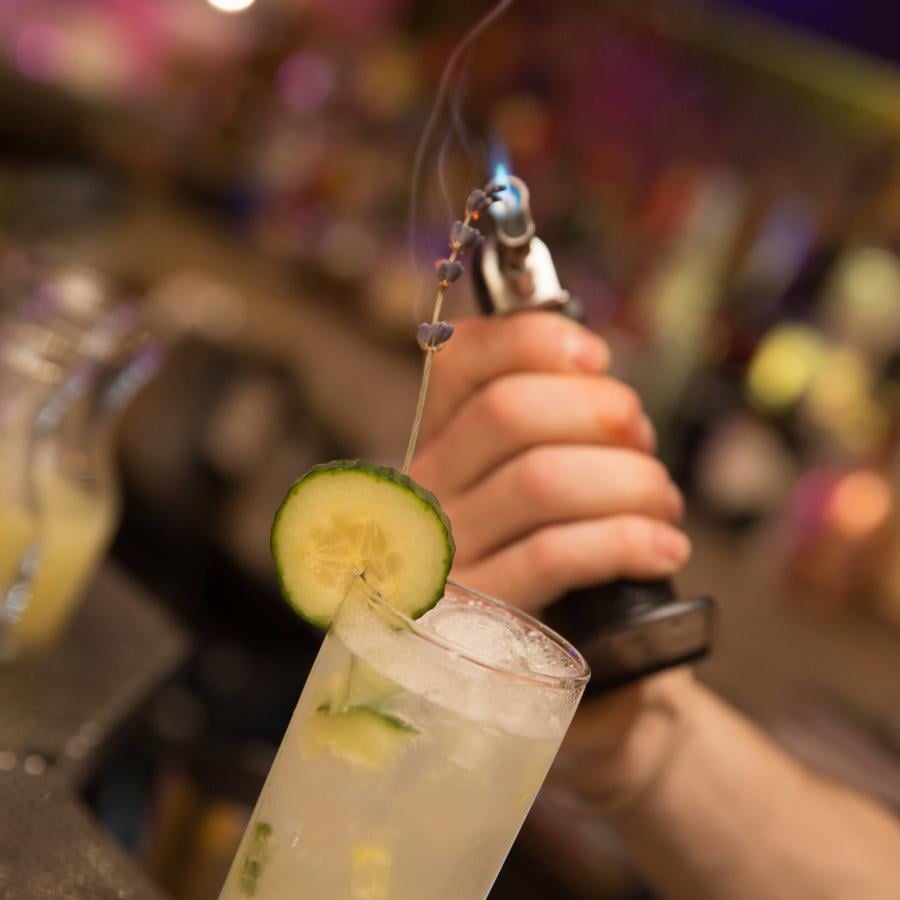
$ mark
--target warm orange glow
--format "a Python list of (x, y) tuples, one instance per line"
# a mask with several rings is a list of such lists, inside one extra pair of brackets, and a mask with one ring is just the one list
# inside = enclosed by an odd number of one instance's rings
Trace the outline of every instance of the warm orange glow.
[(881, 476), (871, 471), (858, 471), (844, 477), (836, 487), (830, 499), (829, 510), (835, 526), (848, 535), (861, 536), (876, 529), (887, 519), (892, 507), (892, 494), (889, 486)]

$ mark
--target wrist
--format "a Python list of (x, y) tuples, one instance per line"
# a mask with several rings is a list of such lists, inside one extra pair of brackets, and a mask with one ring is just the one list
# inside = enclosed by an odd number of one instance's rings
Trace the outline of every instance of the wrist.
[(696, 686), (690, 669), (684, 668), (646, 679), (642, 686), (642, 702), (631, 728), (625, 733), (610, 766), (608, 776), (615, 789), (622, 795), (644, 790), (660, 775), (677, 752), (689, 717), (689, 712)]
[(546, 792), (549, 801), (591, 817), (609, 815), (638, 801), (662, 777), (678, 750), (685, 732), (695, 687), (690, 671), (686, 668), (671, 671), (646, 679), (638, 684), (591, 702), (578, 714), (548, 779)]

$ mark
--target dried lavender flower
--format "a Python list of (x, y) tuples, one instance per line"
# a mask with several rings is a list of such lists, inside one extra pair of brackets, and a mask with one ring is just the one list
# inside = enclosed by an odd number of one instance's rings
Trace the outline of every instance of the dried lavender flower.
[(484, 189), (474, 189), (468, 196), (466, 204), (466, 211), (467, 217), (477, 219), (481, 213), (497, 199), (496, 195), (504, 190), (504, 186), (493, 187), (493, 182)]
[(483, 190), (476, 188), (470, 192), (466, 202), (466, 211), (467, 215), (481, 211), (485, 202), (486, 196)]
[(446, 286), (458, 280), (463, 273), (463, 266), (458, 260), (452, 259), (442, 259), (437, 261), (436, 266), (437, 276), (439, 284)]
[(454, 326), (444, 320), (431, 323), (425, 322), (419, 325), (417, 336), (417, 341), (420, 348), (424, 351), (434, 351), (438, 350), (452, 337), (454, 330)]
[(476, 229), (461, 221), (456, 221), (453, 225), (450, 234), (450, 247), (456, 250), (464, 251), (473, 247), (479, 244), (483, 241), (483, 235)]
[(453, 335), (453, 326), (439, 319), (446, 291), (451, 284), (459, 279), (463, 273), (463, 267), (458, 258), (463, 252), (481, 243), (483, 237), (470, 223), (477, 220), (482, 212), (494, 202), (506, 186), (490, 184), (486, 189), (474, 189), (467, 198), (464, 220), (455, 222), (450, 233), (450, 257), (435, 262), (438, 284), (432, 322), (420, 325), (417, 334), (418, 344), (425, 354), (417, 404), (402, 470), (405, 475), (409, 473), (423, 417), (434, 353)]

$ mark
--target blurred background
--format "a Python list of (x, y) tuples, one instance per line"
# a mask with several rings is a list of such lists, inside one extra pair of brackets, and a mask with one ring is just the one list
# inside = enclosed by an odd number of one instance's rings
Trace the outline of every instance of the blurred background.
[[(638, 387), (659, 430), (662, 456), (687, 494), (695, 557), (682, 579), (683, 590), (716, 593), (723, 608), (718, 652), (700, 674), (800, 756), (900, 807), (900, 56), (900, 11), (892, 1), (811, 4), (794, 0), (520, 1), (466, 54), (428, 150), (410, 260), (407, 233), (413, 155), (451, 49), (489, 5), (479, 0), (3, 0), (0, 4), (0, 183), (1, 401), (33, 388), (32, 412), (53, 384), (70, 388), (46, 438), (52, 496), (60, 495), (73, 458), (92, 470), (93, 493), (59, 529), (91, 547), (69, 551), (56, 591), (84, 599), (39, 661), (0, 668), (0, 768), (24, 791), (51, 778), (61, 806), (33, 835), (88, 841), (128, 883), (181, 900), (215, 898), (319, 640), (280, 601), (268, 550), (270, 519), (291, 480), (313, 463), (341, 455), (398, 464), (415, 400), (420, 358), (413, 336), (423, 280), (470, 188), (483, 182), (498, 151), (529, 185), (539, 233), (552, 249), (562, 279), (613, 346), (620, 375)], [(576, 898), (579, 886), (556, 884), (533, 854), (517, 848), (491, 897)], [(648, 897), (610, 840), (609, 860), (591, 896)], [(91, 337), (79, 364), (46, 340), (66, 328)], [(23, 864), (0, 853), (0, 890)], [(453, 315), (473, 308), (462, 289), (450, 298)], [(7, 504), (20, 483), (13, 467), (3, 490)]]

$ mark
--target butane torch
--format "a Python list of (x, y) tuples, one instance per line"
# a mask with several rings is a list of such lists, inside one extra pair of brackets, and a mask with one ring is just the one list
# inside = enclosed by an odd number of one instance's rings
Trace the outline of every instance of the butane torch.
[[(546, 622), (572, 641), (585, 656), (593, 673), (587, 692), (600, 692), (705, 656), (711, 648), (715, 605), (710, 597), (678, 599), (670, 581), (664, 580), (642, 582), (621, 580), (572, 591), (545, 611)], [(528, 188), (519, 177), (504, 174), (508, 186), (484, 217), (486, 240), (478, 253), (473, 270), (477, 294), (484, 313), (504, 315), (533, 310), (553, 310), (580, 321), (582, 316), (578, 301), (562, 288), (548, 246), (536, 236)]]

